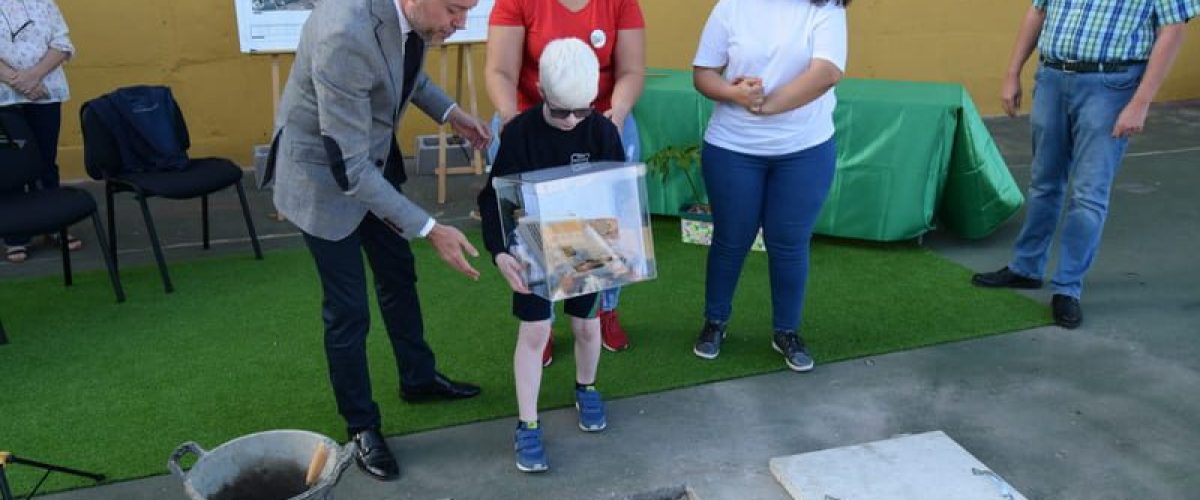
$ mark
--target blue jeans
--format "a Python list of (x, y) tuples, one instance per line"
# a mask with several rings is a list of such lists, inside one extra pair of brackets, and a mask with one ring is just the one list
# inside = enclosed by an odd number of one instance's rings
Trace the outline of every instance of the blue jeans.
[(607, 312), (615, 311), (619, 303), (619, 298), (621, 289), (619, 286), (614, 288), (608, 289), (600, 292), (600, 311)]
[(809, 249), (812, 231), (834, 176), (836, 161), (835, 141), (831, 139), (821, 144), (793, 153), (776, 156), (758, 156), (739, 153), (705, 143), (701, 155), (702, 171), (712, 210), (714, 231), (707, 261), (705, 318), (710, 320), (727, 321), (732, 314), (732, 300), (745, 258), (760, 228), (763, 232), (768, 255), (773, 314), (773, 327), (777, 330), (797, 330), (800, 324), (809, 262)]
[[(631, 112), (626, 118), (622, 130), (622, 141), (628, 161), (640, 161), (640, 141), (636, 122)], [(499, 149), (500, 139), (500, 118), (498, 114), (494, 114), (490, 123), (493, 140), (489, 145), (487, 153), (489, 165), (495, 157)], [(616, 309), (619, 303), (620, 287), (606, 290), (600, 293), (600, 311), (610, 312)]]
[(1128, 142), (1126, 138), (1112, 138), (1112, 131), (1118, 115), (1130, 101), (1143, 76), (1145, 65), (1137, 65), (1122, 73), (1070, 73), (1042, 67), (1037, 72), (1032, 111), (1033, 147), (1032, 177), (1029, 189), (1026, 219), (1014, 246), (1014, 256), (1009, 266), (1014, 273), (1030, 278), (1041, 279), (1045, 274), (1049, 251), (1065, 201), (1066, 213), (1062, 220), (1058, 267), (1051, 281), (1055, 293), (1080, 298), (1082, 281), (1097, 252), (1108, 209), (1111, 187)]

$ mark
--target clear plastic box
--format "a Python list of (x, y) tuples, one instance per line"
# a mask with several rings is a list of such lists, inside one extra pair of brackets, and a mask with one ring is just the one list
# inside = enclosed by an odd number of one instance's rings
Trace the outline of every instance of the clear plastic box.
[(562, 166), (493, 178), (501, 222), (509, 252), (524, 264), (524, 279), (533, 293), (551, 302), (651, 279), (657, 276), (645, 184), (646, 166), (642, 163), (600, 162)]

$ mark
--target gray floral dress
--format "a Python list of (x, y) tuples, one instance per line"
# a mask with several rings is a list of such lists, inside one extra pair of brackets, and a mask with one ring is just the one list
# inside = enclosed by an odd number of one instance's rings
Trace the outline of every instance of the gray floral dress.
[[(74, 55), (75, 49), (68, 36), (68, 29), (62, 14), (53, 0), (0, 0), (0, 60), (15, 70), (23, 70), (35, 66), (50, 48)], [(35, 101), (41, 103), (63, 102), (69, 99), (69, 91), (64, 71), (61, 65), (48, 74), (43, 81), (48, 91), (48, 97)], [(0, 82), (0, 106), (29, 103), (29, 99), (5, 83)]]

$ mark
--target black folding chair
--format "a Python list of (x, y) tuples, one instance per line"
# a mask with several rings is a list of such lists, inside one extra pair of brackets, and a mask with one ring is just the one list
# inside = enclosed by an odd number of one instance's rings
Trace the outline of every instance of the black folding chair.
[[(144, 172), (132, 173), (122, 167), (122, 160), (114, 135), (89, 107), (92, 101), (88, 101), (80, 110), (85, 153), (85, 162), (89, 175), (105, 182), (110, 244), (115, 263), (117, 243), (115, 226), (114, 195), (120, 192), (132, 192), (140, 205), (166, 294), (173, 291), (161, 245), (147, 202), (148, 197), (156, 197), (177, 200), (201, 198), (203, 249), (210, 249), (208, 195), (234, 185), (238, 196), (256, 259), (263, 259), (262, 253), (241, 181), (244, 172), (229, 159), (215, 157), (190, 159), (185, 168), (179, 171)], [(176, 106), (174, 110), (175, 121), (174, 129), (185, 151), (191, 145), (183, 114)]]
[(123, 302), (125, 297), (116, 269), (115, 259), (105, 239), (94, 198), (86, 190), (70, 187), (26, 191), (25, 186), (33, 183), (43, 169), (42, 160), (31, 130), (23, 116), (17, 110), (0, 108), (0, 196), (0, 237), (11, 238), (33, 237), (38, 235), (57, 232), (59, 236), (65, 285), (73, 285), (67, 227), (91, 216), (98, 241), (118, 303)]

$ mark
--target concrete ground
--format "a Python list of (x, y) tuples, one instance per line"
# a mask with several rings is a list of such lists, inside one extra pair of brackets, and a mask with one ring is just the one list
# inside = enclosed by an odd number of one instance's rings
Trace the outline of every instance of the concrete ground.
[[(1200, 183), (1200, 101), (1155, 106), (1145, 133), (1134, 141), (1116, 184), (1102, 249), (1085, 283), (1083, 327), (1073, 331), (1050, 327), (818, 366), (810, 375), (782, 372), (611, 401), (609, 430), (588, 436), (575, 429), (573, 408), (543, 414), (552, 472), (527, 476), (513, 468), (511, 446), (512, 420), (507, 418), (389, 439), (401, 462), (404, 477), (395, 483), (376, 483), (351, 466), (334, 491), (340, 499), (526, 499), (677, 498), (685, 489), (699, 499), (788, 499), (767, 468), (769, 458), (941, 429), (1031, 499), (1200, 499), (1200, 268), (1193, 257), (1200, 246), (1200, 206), (1194, 191)], [(985, 240), (965, 241), (937, 231), (926, 236), (925, 244), (952, 260), (979, 271), (995, 270), (1006, 262), (1023, 215), (1018, 215)], [(198, 257), (198, 203), (155, 202), (169, 262)], [(178, 481), (166, 475), (45, 496), (57, 500), (186, 498)], [(989, 119), (988, 124), (1019, 183), (1029, 179), (1029, 127), (1026, 119)], [(209, 254), (249, 252), (234, 196), (225, 192), (215, 199), (214, 236), (220, 240)], [(152, 264), (134, 202), (121, 199), (119, 220), (123, 265)], [(265, 193), (252, 194), (256, 220), (267, 251), (303, 245), (290, 225), (265, 218), (272, 208)], [(466, 216), (483, 178), (452, 178), (450, 202), (437, 210), (439, 220), (464, 226), (476, 223)], [(23, 265), (0, 264), (0, 277), (58, 274), (57, 254), (45, 250)], [(77, 269), (100, 267), (90, 228), (74, 228), (90, 245), (76, 256)], [(411, 179), (407, 190), (426, 207), (434, 207), (432, 177)], [(1040, 290), (1029, 295), (1048, 305), (1050, 290)], [(177, 288), (204, 285), (176, 280)]]

